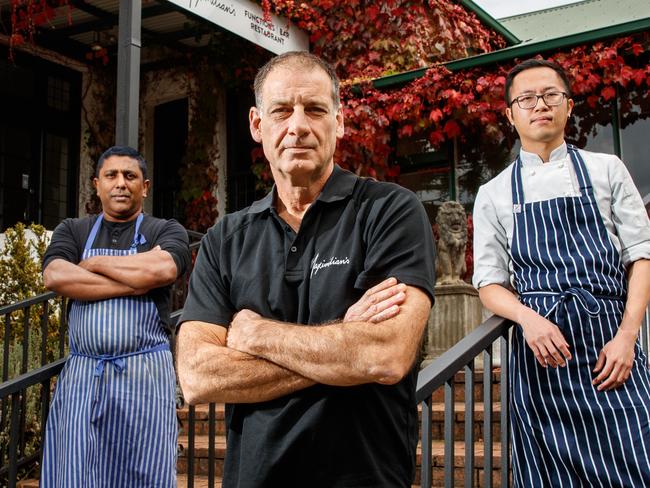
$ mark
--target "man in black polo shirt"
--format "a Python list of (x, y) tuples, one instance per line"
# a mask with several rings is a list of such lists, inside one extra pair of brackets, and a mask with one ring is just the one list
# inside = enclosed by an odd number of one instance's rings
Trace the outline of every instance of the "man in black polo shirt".
[(433, 299), (434, 275), (434, 248), (430, 225), (422, 206), (411, 192), (393, 184), (358, 177), (333, 164), (336, 139), (343, 136), (343, 116), (339, 104), (338, 81), (332, 67), (309, 53), (288, 53), (275, 58), (260, 70), (255, 80), (256, 106), (250, 109), (250, 127), (253, 138), (262, 144), (275, 181), (274, 190), (248, 208), (226, 216), (204, 237), (193, 274), (178, 339), (178, 371), (184, 394), (190, 403), (225, 402), (228, 431), (223, 487), (408, 487), (413, 480), (418, 432), (415, 393), (417, 371), (416, 356)]

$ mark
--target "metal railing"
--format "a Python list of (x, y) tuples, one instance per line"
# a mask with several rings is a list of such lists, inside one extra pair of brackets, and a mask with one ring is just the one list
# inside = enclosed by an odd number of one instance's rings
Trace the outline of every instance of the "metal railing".
[[(4, 317), (4, 332), (2, 358), (2, 383), (0, 387), (0, 434), (3, 440), (0, 444), (0, 484), (6, 483), (11, 488), (15, 486), (19, 469), (28, 467), (40, 459), (40, 440), (47, 418), (52, 388), (52, 379), (59, 374), (65, 361), (66, 299), (50, 292), (13, 304), (0, 307), (0, 317)], [(15, 367), (16, 356), (20, 357), (19, 375), (10, 378), (10, 368)], [(39, 398), (38, 412), (28, 411), (28, 399), (34, 401)], [(27, 371), (34, 367), (33, 358), (38, 355), (39, 368)], [(29, 392), (30, 388), (40, 386), (40, 392)], [(32, 431), (28, 422), (39, 428), (39, 432)], [(40, 334), (39, 344), (34, 344), (33, 338)], [(34, 351), (30, 345), (39, 347), (39, 351)], [(20, 342), (14, 340), (16, 335), (20, 335)], [(15, 360), (10, 362), (10, 356)]]
[[(0, 386), (0, 486), (16, 488), (20, 469), (28, 470), (36, 466), (42, 455), (41, 442), (47, 419), (54, 382), (65, 364), (67, 321), (66, 309), (68, 300), (52, 292), (48, 292), (13, 304), (0, 307), (0, 321), (4, 316), (4, 330), (2, 350), (2, 382)], [(172, 304), (182, 304), (187, 293), (187, 283), (191, 269), (173, 285), (171, 292)], [(187, 231), (191, 241), (190, 249), (194, 254), (198, 249), (202, 233)], [(9, 373), (19, 355), (20, 368), (15, 378)], [(38, 398), (38, 411), (28, 408), (28, 399)], [(39, 429), (38, 433), (25, 428), (29, 417)], [(33, 344), (38, 331), (39, 344)], [(29, 389), (40, 387), (37, 394)], [(173, 317), (178, 317), (181, 311), (176, 311)], [(21, 341), (11, 340), (18, 335)], [(38, 355), (38, 362), (34, 365), (34, 359)], [(38, 351), (32, 350), (38, 345)]]
[[(416, 398), (421, 405), (421, 487), (428, 488), (432, 486), (433, 455), (432, 450), (432, 396), (438, 388), (444, 387), (444, 487), (454, 487), (454, 467), (455, 375), (464, 371), (464, 444), (465, 458), (463, 477), (465, 487), (475, 486), (476, 460), (473, 452), (478, 440), (483, 442), (483, 487), (492, 488), (495, 468), (493, 458), (494, 439), (492, 424), (495, 419), (493, 389), (493, 345), (500, 344), (500, 369), (499, 373), (500, 391), (499, 436), (501, 455), (499, 470), (501, 488), (510, 486), (508, 373), (509, 331), (513, 322), (494, 316), (488, 319), (418, 374)], [(10, 381), (5, 378), (7, 368), (3, 368), (3, 382), (0, 386), (0, 431), (8, 427), (10, 443), (7, 450), (3, 444), (0, 449), (0, 459), (3, 463), (0, 473), (0, 482), (5, 481), (10, 488), (15, 488), (18, 470), (39, 461), (40, 450), (30, 454), (25, 454), (24, 428), (24, 400), (26, 391), (33, 387), (41, 387), (40, 417), (42, 430), (46, 424), (53, 379), (61, 372), (65, 359), (61, 358), (27, 373), (24, 365), (22, 374)], [(186, 462), (187, 488), (194, 487), (197, 462), (195, 442), (196, 407), (189, 406), (186, 424), (187, 440), (182, 456)], [(216, 455), (217, 421), (217, 405), (209, 404), (207, 414), (208, 429), (207, 462), (208, 487), (214, 487), (216, 482)], [(478, 439), (474, 431), (476, 412), (475, 391), (475, 361), (482, 357), (483, 364), (483, 439)], [(10, 313), (62, 298), (48, 292), (23, 302), (0, 308), (0, 317), (5, 316), (6, 331), (12, 322)], [(644, 350), (648, 351), (648, 317), (647, 313), (641, 340)], [(178, 310), (172, 314), (172, 322), (176, 322), (182, 311)], [(5, 339), (3, 362), (6, 363), (8, 343)], [(22, 333), (29, 339), (29, 327)], [(63, 355), (64, 346), (61, 342), (59, 354)], [(66, 308), (63, 302), (60, 306), (61, 313)], [(65, 324), (63, 313), (60, 324)], [(41, 305), (47, 310), (50, 305)]]
[(492, 424), (494, 412), (494, 406), (492, 386), (493, 362), (492, 348), (495, 341), (500, 341), (501, 366), (500, 371), (500, 437), (501, 459), (500, 468), (501, 488), (509, 487), (509, 454), (508, 363), (509, 345), (508, 336), (512, 322), (493, 315), (419, 373), (417, 385), (416, 400), (420, 403), (422, 412), (421, 429), (421, 488), (430, 488), (432, 484), (432, 396), (435, 390), (444, 386), (444, 485), (448, 488), (454, 486), (454, 466), (455, 377), (458, 372), (464, 372), (465, 389), (464, 444), (465, 455), (464, 472), (464, 487), (474, 487), (475, 461), (474, 452), (476, 440), (474, 430), (475, 412), (474, 372), (476, 358), (483, 353), (483, 443), (484, 447), (483, 470), (483, 487), (491, 488), (493, 477), (493, 437)]

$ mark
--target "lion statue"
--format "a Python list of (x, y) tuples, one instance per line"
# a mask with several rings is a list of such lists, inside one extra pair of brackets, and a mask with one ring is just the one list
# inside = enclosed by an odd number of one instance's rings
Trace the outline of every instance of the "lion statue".
[(442, 203), (436, 217), (436, 222), (439, 232), (439, 237), (437, 243), (437, 256), (436, 271), (438, 284), (453, 284), (464, 283), (462, 277), (466, 271), (465, 254), (468, 234), (466, 213), (463, 206), (454, 200)]

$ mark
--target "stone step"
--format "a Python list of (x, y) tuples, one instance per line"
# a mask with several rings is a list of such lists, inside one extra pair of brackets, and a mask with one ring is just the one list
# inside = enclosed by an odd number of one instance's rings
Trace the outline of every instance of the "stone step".
[(39, 480), (37, 479), (23, 479), (25, 480), (18, 481), (16, 485), (17, 487), (18, 488), (39, 488)]
[[(196, 436), (195, 441), (195, 479), (204, 480), (204, 484), (196, 484), (203, 481), (197, 481), (194, 486), (202, 488), (207, 485), (208, 459), (208, 436)], [(444, 482), (444, 442), (435, 440), (432, 444), (432, 480), (433, 486), (442, 486)], [(465, 447), (464, 442), (456, 441), (454, 445), (454, 486), (464, 486), (465, 471)], [(479, 443), (474, 448), (475, 463), (473, 473), (474, 480), (473, 487), (480, 488), (484, 486), (484, 446)], [(215, 476), (219, 477), (223, 475), (223, 461), (225, 454), (225, 438), (219, 436), (215, 441)], [(495, 488), (500, 486), (500, 476), (501, 448), (499, 443), (494, 443), (493, 448), (493, 467), (492, 484)], [(186, 480), (187, 462), (186, 451), (179, 456), (178, 472), (179, 480)], [(421, 448), (418, 444), (416, 459), (417, 465), (413, 488), (419, 486), (421, 473)], [(187, 447), (187, 439), (183, 438), (179, 441)]]
[[(437, 402), (432, 405), (432, 435), (434, 440), (444, 440), (444, 403)], [(196, 435), (207, 435), (209, 431), (208, 405), (197, 405), (195, 409), (195, 426), (194, 431)], [(465, 406), (464, 402), (455, 402), (455, 415), (454, 436), (455, 440), (464, 440), (464, 424)], [(474, 437), (481, 439), (484, 435), (484, 410), (483, 403), (477, 401), (475, 405), (474, 424)], [(225, 435), (224, 404), (215, 404), (216, 435)], [(492, 431), (494, 439), (498, 438), (499, 433), (501, 405), (499, 402), (494, 402), (493, 407)], [(189, 427), (189, 411), (187, 407), (177, 411), (182, 424), (179, 435), (187, 435)], [(418, 412), (420, 417), (420, 406), (418, 406)]]
[[(458, 372), (454, 377), (454, 399), (456, 402), (460, 401), (464, 401), (465, 395), (465, 376), (464, 372)], [(478, 402), (483, 400), (483, 371), (475, 371), (473, 376), (474, 382), (474, 386), (473, 390), (474, 394), (474, 400)], [(500, 368), (494, 368), (491, 375), (492, 387), (492, 396), (495, 401), (499, 399), (500, 391)], [(444, 401), (444, 387), (440, 387), (433, 392), (432, 397), (434, 403)]]
[[(192, 486), (188, 484), (189, 480), (187, 474), (178, 473), (177, 478), (177, 488), (221, 488), (222, 484), (221, 477), (215, 476), (214, 486), (210, 486), (208, 476), (200, 475), (195, 475)], [(432, 469), (432, 486), (436, 487), (444, 485), (444, 469), (434, 466)], [(39, 488), (39, 481), (35, 479), (27, 479), (17, 482), (17, 488)], [(461, 468), (454, 468), (454, 486), (463, 486), (464, 482), (464, 470)], [(474, 486), (479, 488), (484, 486), (482, 469), (477, 468), (474, 477), (475, 481)], [(496, 469), (493, 478), (493, 485), (495, 488), (500, 486), (499, 471)], [(417, 472), (415, 482), (419, 483), (420, 472)], [(420, 484), (413, 484), (411, 488), (420, 488)]]
[[(189, 486), (188, 483), (187, 475), (183, 474), (179, 474), (177, 477), (177, 488), (216, 488), (221, 488), (222, 484), (221, 482), (221, 478), (215, 478), (215, 482), (213, 487), (209, 486), (208, 477), (206, 476), (202, 476), (198, 475), (194, 477), (192, 486)], [(412, 485), (412, 488), (419, 488), (419, 485)], [(27, 488), (32, 488), (31, 486)], [(38, 488), (37, 486), (34, 488)]]
[[(209, 405), (205, 404), (195, 406), (195, 414), (194, 418), (195, 426), (194, 430), (195, 434), (203, 434), (207, 435), (209, 432)], [(215, 404), (216, 434), (220, 435), (225, 433), (225, 408), (224, 404)], [(178, 417), (181, 422), (181, 426), (179, 430), (179, 434), (187, 434), (189, 427), (189, 407), (187, 406), (177, 410)]]
[[(198, 475), (206, 475), (208, 471), (208, 457), (209, 437), (204, 435), (196, 435), (194, 441), (194, 472)], [(215, 476), (223, 476), (223, 462), (226, 450), (226, 443), (225, 436), (215, 436)], [(444, 441), (432, 441), (432, 468), (444, 468), (444, 451), (445, 445)], [(187, 473), (187, 459), (189, 448), (187, 436), (179, 436), (179, 443), (183, 448), (179, 455), (177, 473)], [(454, 441), (454, 466), (462, 469), (465, 465), (465, 444), (461, 441)], [(474, 447), (475, 469), (483, 468), (484, 458), (484, 447), (481, 442), (477, 442)], [(493, 445), (493, 465), (497, 469), (501, 459), (501, 450), (500, 443), (496, 442)], [(421, 447), (418, 443), (416, 458), (417, 467), (421, 465)]]
[(193, 481), (193, 485), (188, 485), (188, 478), (186, 474), (177, 474), (177, 488), (216, 488), (221, 488), (222, 484), (220, 477), (215, 477), (215, 482), (213, 487), (209, 486), (208, 478), (207, 476), (195, 475)]
[[(195, 475), (194, 477), (192, 486), (188, 485), (188, 478), (187, 474), (177, 474), (177, 488), (221, 488), (222, 484), (221, 477), (215, 477), (215, 482), (213, 487), (210, 487), (209, 483), (208, 476)], [(25, 479), (17, 482), (17, 488), (39, 488), (39, 480), (35, 479)]]

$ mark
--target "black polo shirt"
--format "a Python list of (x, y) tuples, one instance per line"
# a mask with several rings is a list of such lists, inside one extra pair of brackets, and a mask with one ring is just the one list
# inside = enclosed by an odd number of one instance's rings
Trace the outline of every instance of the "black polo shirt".
[[(158, 245), (164, 250), (170, 253), (175, 262), (178, 277), (186, 272), (190, 264), (189, 240), (186, 230), (176, 220), (165, 220), (145, 215), (140, 228), (140, 232), (145, 238), (147, 242), (136, 247), (138, 252), (145, 252)], [(95, 215), (81, 218), (69, 218), (62, 221), (55, 229), (43, 259), (43, 270), (53, 260), (58, 258), (77, 264), (81, 261), (86, 241), (98, 216)], [(112, 222), (104, 219), (102, 223), (92, 246), (93, 249), (117, 249), (122, 250), (129, 249), (134, 239), (135, 226), (136, 220), (125, 222)], [(148, 291), (147, 295), (154, 300), (163, 323), (169, 326), (170, 304), (170, 293), (171, 285)]]
[[(273, 205), (274, 191), (248, 208), (226, 216), (208, 231), (201, 244), (181, 321), (198, 320), (228, 327), (234, 313), (244, 308), (252, 310), (267, 318), (298, 324), (319, 324), (343, 318), (346, 311), (369, 288), (391, 275), (406, 284), (419, 287), (433, 299), (434, 275), (434, 246), (431, 228), (424, 209), (413, 193), (397, 185), (359, 177), (336, 166), (320, 195), (304, 215), (298, 234), (278, 216)], [(414, 475), (417, 422), (416, 402), (414, 398), (417, 370), (416, 366), (396, 385), (367, 384), (353, 387), (314, 386), (269, 402), (227, 405), (228, 443), (224, 475), (224, 487), (409, 487)]]

